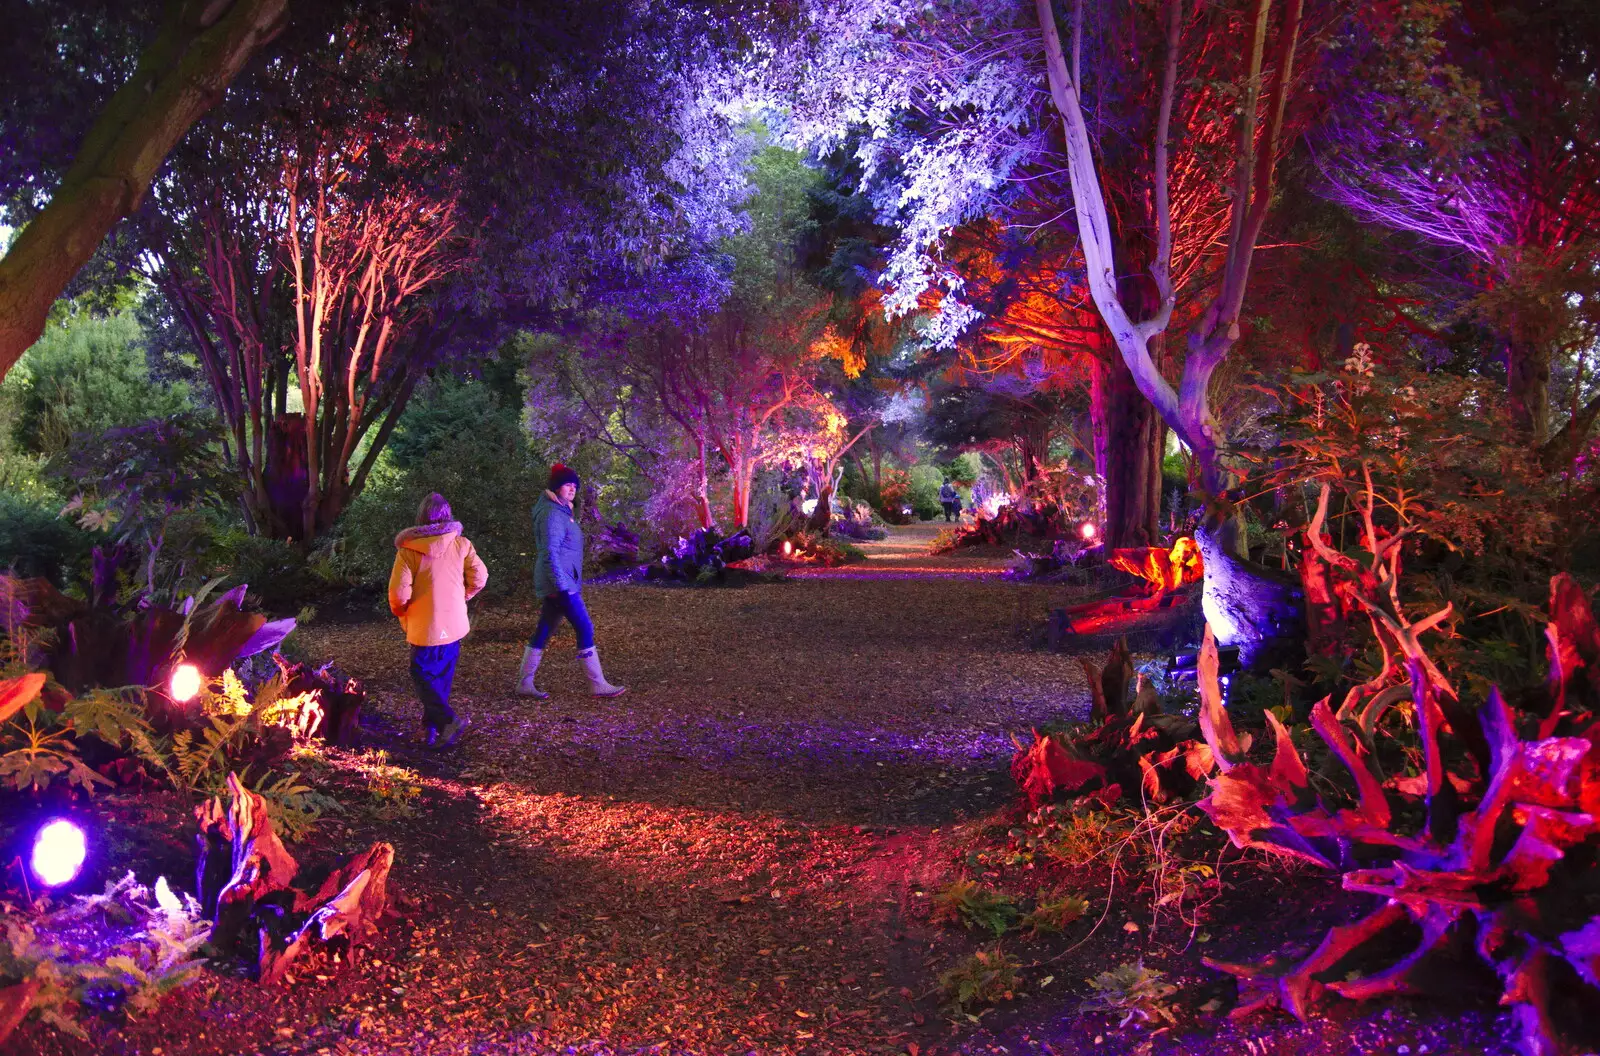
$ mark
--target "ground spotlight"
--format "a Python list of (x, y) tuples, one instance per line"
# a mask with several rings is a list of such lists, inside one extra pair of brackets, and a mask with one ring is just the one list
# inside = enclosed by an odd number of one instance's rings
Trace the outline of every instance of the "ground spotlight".
[(198, 668), (191, 664), (180, 664), (173, 671), (169, 680), (169, 690), (171, 698), (180, 703), (187, 702), (199, 694), (204, 684), (204, 679)]
[(1080, 533), (1082, 538), (1087, 541), (1095, 539), (1097, 535), (1097, 527), (1091, 522), (1086, 522), (1081, 526)]
[(789, 557), (793, 554), (794, 548), (792, 542), (788, 540), (785, 540), (782, 545), (782, 552), (785, 557)]
[(77, 877), (87, 857), (87, 842), (83, 830), (71, 821), (58, 818), (47, 823), (39, 829), (35, 837), (30, 862), (31, 872), (44, 886), (53, 887), (68, 883)]

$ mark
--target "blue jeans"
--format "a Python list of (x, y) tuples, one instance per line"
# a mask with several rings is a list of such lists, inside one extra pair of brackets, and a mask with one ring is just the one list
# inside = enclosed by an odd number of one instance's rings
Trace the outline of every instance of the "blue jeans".
[(543, 598), (536, 629), (527, 644), (530, 648), (543, 649), (563, 616), (572, 624), (577, 637), (577, 645), (580, 652), (594, 648), (595, 642), (593, 625), (582, 600), (581, 595), (575, 592), (559, 592)]
[(431, 729), (440, 729), (455, 721), (456, 716), (449, 704), (461, 643), (457, 642), (435, 646), (411, 646), (410, 672), (417, 695), (422, 705), (424, 726)]

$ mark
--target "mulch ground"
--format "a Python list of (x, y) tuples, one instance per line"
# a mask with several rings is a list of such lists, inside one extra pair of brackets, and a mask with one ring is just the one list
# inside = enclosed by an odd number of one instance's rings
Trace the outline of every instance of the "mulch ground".
[[(1167, 972), (1186, 1007), (1231, 1004), (1232, 981), (1199, 965), (1200, 953), (1252, 959), (1358, 909), (1324, 878), (1241, 867), (1209, 911), (1210, 946), (1197, 946), (1194, 929), (1126, 929), (1149, 915), (1149, 895), (1119, 894), (1109, 905), (1093, 871), (1073, 879), (1093, 903), (1092, 918), (1053, 939), (1005, 941), (1028, 967), (1016, 998), (975, 1019), (947, 1008), (938, 991), (938, 975), (984, 944), (982, 935), (928, 922), (930, 895), (953, 879), (980, 871), (974, 852), (1016, 820), (1015, 793), (1006, 771), (1014, 733), (1087, 710), (1081, 672), (1073, 659), (1030, 649), (1027, 632), (1061, 592), (999, 579), (1000, 561), (925, 557), (926, 528), (899, 531), (867, 565), (736, 590), (614, 585), (587, 592), (608, 674), (632, 691), (610, 702), (587, 697), (568, 631), (552, 644), (541, 681), (553, 698), (526, 702), (509, 694), (534, 608), (523, 600), (479, 608), (462, 659), (455, 700), (475, 725), (455, 752), (420, 750), (401, 637), (387, 616), (311, 623), (306, 646), (369, 683), (372, 742), (420, 773), (425, 787), (412, 816), (384, 821), (353, 811), (324, 824), (303, 857), (354, 851), (375, 837), (394, 841), (405, 915), (356, 966), (305, 965), (290, 983), (269, 989), (220, 973), (172, 998), (156, 1016), (119, 1025), (94, 1022), (88, 1046), (31, 1023), (12, 1039), (18, 1053), (229, 1053), (924, 1054), (985, 1053), (1500, 1053), (1509, 1027), (1491, 1008), (1394, 1003), (1338, 1012), (1307, 1027), (1273, 1018), (1237, 1025), (1212, 1014), (1185, 1015), (1177, 1029), (1079, 1013), (1087, 976), (1138, 958)], [(150, 827), (163, 859), (179, 860), (184, 829), (176, 812)]]

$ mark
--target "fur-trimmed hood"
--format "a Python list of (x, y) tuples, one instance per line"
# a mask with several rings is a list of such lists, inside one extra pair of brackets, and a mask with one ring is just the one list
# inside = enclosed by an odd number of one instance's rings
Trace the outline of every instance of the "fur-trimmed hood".
[(427, 523), (406, 528), (396, 535), (394, 542), (397, 549), (408, 549), (423, 553), (444, 542), (448, 542), (451, 537), (461, 535), (463, 530), (461, 523), (453, 520)]

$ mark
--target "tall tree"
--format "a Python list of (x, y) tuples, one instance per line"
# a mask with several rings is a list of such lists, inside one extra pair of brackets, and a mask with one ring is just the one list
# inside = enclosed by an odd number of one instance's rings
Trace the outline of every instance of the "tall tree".
[[(942, 337), (952, 337), (975, 322), (978, 310), (961, 298), (963, 281), (942, 254), (951, 229), (1006, 207), (1053, 134), (1060, 134), (1070, 195), (1057, 199), (1057, 218), (1072, 218), (1091, 299), (1136, 387), (1193, 453), (1204, 490), (1220, 500), (1231, 481), (1224, 441), (1209, 400), (1212, 376), (1242, 335), (1244, 300), (1256, 248), (1273, 194), (1277, 162), (1305, 107), (1292, 107), (1301, 61), (1325, 40), (1324, 26), (1302, 35), (1303, 0), (1253, 0), (1243, 12), (1215, 5), (1188, 9), (1178, 0), (1157, 7), (1159, 18), (1131, 20), (1132, 34), (1098, 37), (1093, 28), (1124, 5), (1110, 2), (1072, 9), (1069, 55), (1050, 0), (1019, 6), (959, 5), (931, 8), (891, 0), (844, 0), (819, 5), (831, 22), (821, 44), (838, 73), (819, 86), (797, 83), (796, 133), (826, 150), (850, 142), (883, 215), (896, 221), (904, 235), (885, 273), (891, 308), (908, 308), (932, 286), (945, 289)], [(1202, 283), (1178, 305), (1173, 243), (1204, 205), (1174, 196), (1171, 158), (1175, 150), (1194, 155), (1197, 172), (1224, 173), (1228, 222)], [(1223, 529), (1206, 534), (1208, 615), (1231, 590), (1230, 612), (1213, 617), (1224, 637), (1260, 638), (1264, 624), (1285, 608), (1229, 587), (1252, 579), (1241, 567), (1230, 571)], [(1144, 100), (1150, 115), (1146, 177), (1128, 184), (1136, 193), (1118, 197), (1113, 163), (1128, 101)], [(1189, 330), (1183, 355), (1164, 369), (1161, 339), (1175, 318)], [(1191, 84), (1224, 86), (1201, 116), (1190, 113)], [(1179, 75), (1207, 53), (1219, 57), (1213, 80)], [(1131, 77), (1147, 86), (1143, 92), (1118, 90), (1117, 79)], [(1116, 222), (1122, 207), (1145, 222)], [(1215, 51), (1190, 45), (1198, 39), (1219, 41)], [(1142, 242), (1128, 236), (1142, 228), (1154, 235)], [(1128, 63), (1128, 54), (1154, 57), (1152, 62)], [(1167, 368), (1180, 374), (1177, 386), (1167, 380)]]
[[(456, 229), (459, 195), (429, 182), (430, 157), (443, 148), (421, 140), (405, 120), (379, 111), (353, 121), (323, 120), (247, 142), (248, 168), (223, 164), (222, 150), (237, 150), (212, 141), (205, 155), (216, 167), (191, 169), (191, 178), (160, 193), (159, 229), (169, 234), (165, 244), (147, 254), (149, 276), (171, 303), (192, 339), (231, 441), (231, 452), (246, 482), (245, 505), (257, 530), (272, 536), (310, 541), (329, 529), (361, 488), (429, 359), (427, 335), (417, 341), (430, 309), (423, 295), (460, 265), (467, 250)], [(352, 476), (351, 465), (359, 450), (365, 452)], [(290, 411), (291, 388), (300, 410)]]
[[(1197, 452), (1217, 493), (1224, 482), (1211, 413), (1200, 398), (1213, 369), (1191, 355), (1192, 378), (1183, 400), (1165, 380), (1165, 329), (1172, 320), (1197, 327), (1209, 307), (1229, 304), (1248, 273), (1249, 253), (1228, 251), (1229, 241), (1254, 241), (1292, 114), (1264, 83), (1285, 64), (1253, 53), (1252, 25), (1228, 7), (1184, 13), (1181, 7), (1102, 2), (1073, 24), (1079, 28), (1069, 85), (1079, 108), (1092, 107), (1093, 137), (1058, 121), (1050, 56), (1064, 59), (1051, 13), (1049, 36), (1038, 5), (963, 5), (935, 10), (896, 0), (818, 0), (830, 32), (817, 35), (829, 77), (795, 81), (794, 135), (822, 150), (849, 149), (857, 157), (863, 188), (901, 235), (883, 272), (889, 310), (904, 311), (932, 297), (941, 312), (930, 338), (948, 343), (979, 323), (992, 347), (1036, 360), (1099, 359), (1101, 366), (1078, 374), (1092, 380), (1095, 425), (1112, 533), (1131, 542), (1155, 534), (1163, 421)], [(973, 225), (993, 250), (964, 259), (961, 232)], [(1244, 165), (1243, 201), (1260, 200), (1261, 210), (1240, 209), (1239, 151), (1266, 163)], [(1209, 356), (1223, 351), (1230, 325), (1212, 324)], [(1086, 175), (1093, 178), (1094, 202), (1076, 199)], [(1287, 18), (1288, 53), (1293, 57), (1298, 22)], [(1130, 342), (1127, 319), (1137, 319), (1147, 332)], [(1213, 295), (1216, 277), (1226, 271), (1228, 296)], [(1129, 64), (1128, 49), (1158, 61)], [(984, 352), (990, 367), (1006, 359)]]
[[(170, 151), (196, 121), (215, 105), (249, 59), (284, 26), (288, 0), (167, 0), (157, 35), (147, 44), (130, 76), (107, 100), (41, 209), (31, 216), (0, 262), (0, 379), (43, 332), (52, 305), (118, 222), (137, 208)], [(63, 13), (52, 5), (10, 4), (3, 18), (12, 41), (37, 46), (59, 38), (51, 19)], [(71, 61), (70, 55), (58, 52), (54, 59)], [(36, 68), (36, 62), (23, 62), (21, 69)], [(8, 151), (17, 151), (21, 144), (7, 143)], [(11, 136), (25, 131), (11, 126)], [(26, 212), (36, 203), (23, 202)]]

